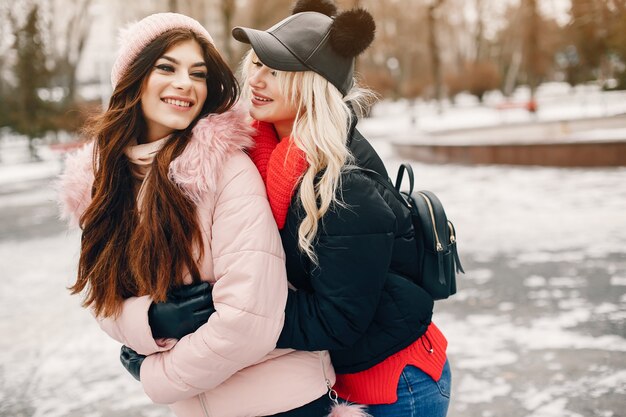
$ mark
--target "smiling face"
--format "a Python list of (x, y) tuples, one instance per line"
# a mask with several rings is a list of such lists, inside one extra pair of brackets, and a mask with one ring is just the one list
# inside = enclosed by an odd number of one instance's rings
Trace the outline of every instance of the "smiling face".
[(247, 84), (250, 89), (250, 97), (251, 102), (250, 115), (255, 119), (260, 121), (272, 123), (281, 138), (290, 135), (297, 112), (296, 106), (290, 102), (281, 89), (278, 81), (276, 72), (262, 63), (254, 53), (248, 73)]
[(162, 138), (177, 130), (184, 130), (200, 113), (207, 97), (207, 67), (204, 61), (202, 47), (194, 40), (188, 40), (179, 43), (168, 49), (156, 62), (145, 82), (141, 96), (141, 107), (147, 127), (147, 136), (144, 141), (151, 142)]

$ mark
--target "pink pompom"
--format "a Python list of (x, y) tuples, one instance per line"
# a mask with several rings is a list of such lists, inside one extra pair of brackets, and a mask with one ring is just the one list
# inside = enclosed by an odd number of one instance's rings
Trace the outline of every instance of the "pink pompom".
[(331, 411), (328, 417), (371, 417), (371, 415), (366, 412), (366, 406), (362, 405), (354, 404), (340, 403), (332, 406)]

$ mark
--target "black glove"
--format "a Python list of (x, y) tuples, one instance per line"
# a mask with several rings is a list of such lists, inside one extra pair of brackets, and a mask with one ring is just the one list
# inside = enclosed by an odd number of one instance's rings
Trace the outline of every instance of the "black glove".
[(146, 357), (145, 355), (141, 355), (136, 352), (132, 349), (124, 345), (123, 345), (121, 349), (120, 356), (120, 360), (122, 364), (125, 368), (136, 380), (140, 381), (140, 369), (143, 362)]
[(171, 290), (168, 294), (166, 302), (156, 303), (152, 303), (148, 311), (148, 318), (152, 333), (154, 338), (174, 338), (179, 339), (188, 334), (192, 333), (205, 323), (215, 310), (213, 305), (211, 285), (206, 282), (184, 286)]

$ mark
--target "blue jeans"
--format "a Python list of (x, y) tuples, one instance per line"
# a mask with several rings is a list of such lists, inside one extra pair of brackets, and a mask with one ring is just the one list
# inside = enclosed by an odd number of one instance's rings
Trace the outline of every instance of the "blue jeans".
[(446, 361), (440, 380), (436, 382), (429, 376), (414, 366), (409, 365), (405, 367), (400, 377), (397, 390), (398, 400), (394, 403), (390, 404), (372, 405), (368, 406), (368, 412), (374, 417), (446, 417), (450, 400), (451, 378), (451, 374), (448, 361)]

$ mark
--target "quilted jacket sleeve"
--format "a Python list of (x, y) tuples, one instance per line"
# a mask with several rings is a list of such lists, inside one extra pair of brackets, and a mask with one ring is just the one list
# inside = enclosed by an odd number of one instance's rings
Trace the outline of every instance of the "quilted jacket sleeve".
[(238, 152), (225, 165), (218, 189), (211, 231), (211, 242), (204, 243), (211, 246), (216, 282), (213, 288), (213, 299), (216, 311), (205, 324), (194, 333), (184, 337), (169, 351), (148, 356), (141, 367), (141, 379), (145, 392), (155, 403), (172, 403), (214, 388), (238, 371), (257, 362), (274, 349), (282, 328), (287, 294), (287, 283), (282, 245), (265, 193), (264, 185), (257, 170), (247, 156)]
[(394, 214), (369, 179), (355, 172), (345, 175), (341, 192), (345, 206), (337, 206), (326, 214), (322, 221), (323, 226), (314, 249), (320, 265), (311, 267), (310, 274), (311, 291), (289, 291), (284, 328), (278, 342), (278, 348), (293, 348), (299, 350), (333, 350), (351, 347), (366, 331), (374, 317), (382, 292), (391, 260), (396, 220)]
[(148, 296), (142, 296), (140, 297), (130, 297), (124, 301), (120, 315), (116, 317), (96, 318), (99, 325), (109, 336), (139, 353), (144, 355), (148, 355), (170, 349), (176, 343), (176, 339), (153, 339), (152, 332), (148, 320), (148, 310), (153, 300)]

